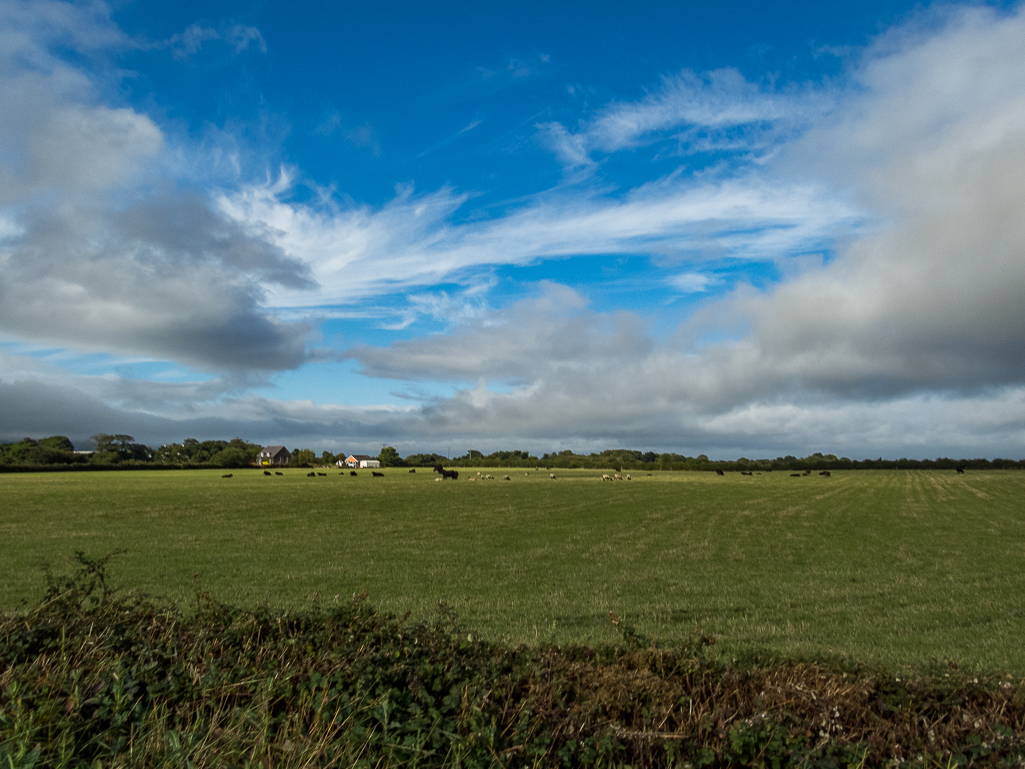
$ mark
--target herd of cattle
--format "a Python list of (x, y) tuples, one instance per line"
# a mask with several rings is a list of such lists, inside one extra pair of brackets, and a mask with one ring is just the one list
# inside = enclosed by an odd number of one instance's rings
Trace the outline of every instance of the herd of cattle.
[[(440, 482), (447, 479), (458, 480), (459, 472), (455, 470), (446, 470), (442, 465), (436, 465), (433, 471), (441, 476), (434, 480)], [(489, 474), (482, 474), (479, 470), (475, 476), (471, 476), (468, 480), (494, 480), (496, 476)], [(602, 481), (623, 481), (624, 477), (618, 473), (602, 475)], [(812, 470), (807, 469), (800, 473), (791, 473), (789, 477), (803, 477), (812, 475)], [(325, 472), (309, 471), (307, 477), (328, 476)], [(828, 469), (818, 472), (818, 476), (831, 477), (831, 473)], [(958, 466), (954, 469), (958, 475), (964, 474), (965, 466)], [(747, 471), (741, 471), (741, 475), (750, 476), (763, 474)], [(385, 477), (383, 472), (371, 471), (372, 477)], [(725, 471), (717, 468), (714, 472), (719, 476), (725, 476)], [(347, 473), (351, 476), (359, 475), (354, 469)], [(630, 474), (625, 474), (625, 481), (629, 481), (633, 479)], [(504, 475), (502, 480), (511, 481), (511, 475)], [(233, 474), (229, 473), (221, 476), (223, 478), (232, 478)], [(550, 479), (556, 480), (556, 473), (550, 473)], [(274, 475), (281, 476), (285, 474), (279, 471), (274, 471)], [(268, 476), (272, 475), (270, 471), (264, 470), (263, 475)], [(407, 471), (411, 474), (416, 472), (415, 468)], [(345, 471), (341, 471), (339, 475), (345, 475)], [(525, 476), (529, 477), (530, 473), (526, 471)]]

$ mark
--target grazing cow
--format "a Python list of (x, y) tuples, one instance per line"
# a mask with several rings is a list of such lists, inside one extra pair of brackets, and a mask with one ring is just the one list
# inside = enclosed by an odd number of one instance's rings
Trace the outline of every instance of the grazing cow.
[(414, 468), (413, 468), (409, 470), (409, 473), (414, 474), (416, 473), (416, 469)]
[(275, 471), (274, 475), (283, 476), (283, 473), (279, 471)]
[(964, 466), (958, 466), (955, 468), (957, 474), (964, 474), (965, 469)]
[(307, 477), (316, 477), (316, 473), (312, 471), (308, 473), (307, 472)]
[(270, 471), (264, 470), (263, 473), (266, 476), (271, 476), (272, 474)]
[(802, 475), (809, 476), (811, 475), (811, 471), (810, 469), (806, 469)]
[(752, 473), (748, 471), (741, 471), (741, 475), (750, 476), (752, 475)]
[(724, 476), (725, 474), (723, 470), (721, 469), (716, 469), (715, 471), (718, 476)]
[(380, 472), (372, 471), (372, 477), (384, 477), (384, 474)]
[(550, 479), (556, 479), (556, 475), (553, 473), (550, 474)]
[(317, 474), (318, 476), (327, 477), (327, 473), (323, 473), (319, 472)]
[(793, 473), (789, 476), (792, 477), (802, 477), (800, 473)]
[(830, 471), (826, 470), (819, 472), (820, 477), (821, 476), (827, 477), (831, 477), (831, 475)]
[(354, 477), (358, 475), (356, 471), (352, 470), (354, 471), (350, 471), (349, 475)]
[(229, 473), (221, 476), (223, 478), (229, 478), (233, 477), (233, 474)]

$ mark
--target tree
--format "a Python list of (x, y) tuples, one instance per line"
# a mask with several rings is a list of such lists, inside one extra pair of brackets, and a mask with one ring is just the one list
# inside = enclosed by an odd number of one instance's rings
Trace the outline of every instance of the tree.
[(312, 450), (307, 448), (299, 449), (297, 448), (291, 452), (291, 459), (290, 463), (292, 466), (305, 467), (311, 467), (317, 460), (316, 456)]
[(394, 447), (388, 446), (384, 446), (381, 451), (378, 458), (382, 467), (398, 467), (406, 465)]

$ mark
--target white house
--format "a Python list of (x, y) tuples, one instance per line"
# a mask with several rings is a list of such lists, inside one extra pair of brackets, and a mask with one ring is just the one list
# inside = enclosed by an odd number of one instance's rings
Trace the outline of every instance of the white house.
[(381, 465), (379, 460), (368, 455), (349, 455), (345, 461), (345, 465), (352, 468), (358, 467), (363, 469), (380, 468)]

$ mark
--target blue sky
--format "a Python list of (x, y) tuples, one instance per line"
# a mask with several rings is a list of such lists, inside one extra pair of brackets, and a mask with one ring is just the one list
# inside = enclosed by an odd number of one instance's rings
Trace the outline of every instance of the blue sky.
[(831, 452), (851, 456), (1025, 456), (1025, 230), (1025, 50), (1025, 21), (1019, 3), (923, 4), (909, 2), (657, 4), (300, 3), (224, 2), (161, 4), (0, 0), (0, 440), (61, 433), (82, 444), (95, 432), (124, 432), (153, 445), (194, 437), (231, 437), (338, 451), (373, 451), (388, 442), (404, 453), (472, 448), (588, 451), (621, 446), (725, 457)]

